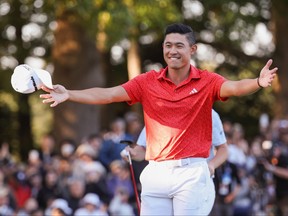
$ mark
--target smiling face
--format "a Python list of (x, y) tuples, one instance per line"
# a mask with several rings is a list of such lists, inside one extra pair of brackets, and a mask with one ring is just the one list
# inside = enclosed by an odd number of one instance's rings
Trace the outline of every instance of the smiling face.
[(194, 45), (190, 45), (185, 35), (183, 34), (176, 33), (172, 33), (166, 35), (163, 45), (163, 52), (164, 58), (167, 64), (169, 69), (178, 70), (184, 68), (190, 67), (190, 61), (191, 55), (195, 52), (197, 48), (195, 44)]

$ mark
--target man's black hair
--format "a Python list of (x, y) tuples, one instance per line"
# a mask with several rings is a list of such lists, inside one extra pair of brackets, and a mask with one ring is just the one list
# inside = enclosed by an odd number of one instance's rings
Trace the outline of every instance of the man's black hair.
[(167, 34), (176, 33), (182, 34), (186, 35), (187, 39), (188, 40), (190, 45), (192, 45), (196, 43), (196, 42), (193, 29), (189, 26), (181, 23), (173, 23), (175, 24), (168, 25), (165, 31), (165, 38)]
[(181, 23), (173, 23), (175, 24), (168, 25), (165, 32), (165, 35), (172, 33), (186, 34), (187, 33), (193, 32), (192, 28), (189, 26), (185, 25)]

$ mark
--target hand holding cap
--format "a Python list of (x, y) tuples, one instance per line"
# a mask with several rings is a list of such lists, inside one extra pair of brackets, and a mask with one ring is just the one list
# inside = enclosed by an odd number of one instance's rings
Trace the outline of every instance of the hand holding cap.
[(36, 91), (42, 89), (40, 88), (44, 86), (50, 89), (53, 89), (52, 79), (50, 74), (47, 70), (33, 68), (26, 64), (21, 64), (16, 67), (11, 77), (11, 83), (14, 90), (20, 93), (27, 94), (32, 93)]

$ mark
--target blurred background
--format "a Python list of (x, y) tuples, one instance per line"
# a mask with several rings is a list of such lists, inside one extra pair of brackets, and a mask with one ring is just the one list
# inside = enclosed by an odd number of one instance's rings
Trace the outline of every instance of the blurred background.
[(58, 140), (64, 137), (72, 137), (79, 141), (88, 134), (108, 127), (111, 120), (130, 110), (136, 110), (141, 116), (141, 107), (130, 107), (125, 103), (101, 106), (82, 105), (68, 102), (53, 109), (43, 106), (39, 97), (40, 91), (30, 95), (19, 94), (11, 89), (10, 78), (14, 68), (19, 64), (27, 63), (32, 66), (48, 70), (52, 75), (54, 85), (60, 83), (70, 89), (79, 89), (97, 86), (109, 87), (120, 84), (143, 72), (165, 66), (162, 54), (163, 31), (166, 25), (175, 22), (183, 22), (190, 25), (196, 33), (198, 46), (197, 54), (191, 61), (199, 67), (214, 71), (230, 79), (238, 79), (248, 77), (257, 77), (261, 68), (270, 57), (274, 60), (273, 66), (279, 67), (278, 76), (272, 87), (242, 98), (233, 98), (224, 103), (215, 104), (215, 108), (223, 118), (227, 118), (244, 124), (247, 136), (251, 137), (258, 133), (258, 119), (261, 114), (266, 113), (269, 117), (286, 116), (288, 112), (287, 89), (287, 67), (288, 49), (287, 34), (288, 20), (286, 10), (288, 6), (287, 1), (271, 1), (267, 0), (251, 1), (229, 1), (165, 0), (149, 1), (125, 0), (121, 1), (89, 0), (84, 1), (70, 0), (57, 1), (29, 0), (1, 0), (0, 11), (1, 38), (0, 51), (0, 71), (1, 75), (0, 86), (0, 139), (9, 141), (15, 151), (25, 157), (29, 149), (38, 143), (42, 133), (53, 132)]
[(62, 0), (0, 0), (0, 28), (1, 32), (0, 55), (0, 142), (3, 148), (8, 145), (10, 153), (15, 161), (27, 161), (32, 150), (40, 147), (42, 140), (47, 134), (52, 135), (56, 144), (55, 149), (60, 150), (60, 142), (68, 138), (74, 141), (75, 148), (93, 133), (103, 133), (112, 129), (112, 123), (121, 118), (131, 122), (136, 119), (138, 123), (129, 125), (136, 137), (143, 125), (141, 105), (129, 106), (125, 103), (96, 106), (66, 102), (52, 109), (39, 99), (40, 91), (27, 95), (18, 93), (13, 90), (10, 81), (13, 70), (18, 64), (26, 63), (33, 67), (45, 69), (51, 73), (54, 84), (62, 84), (69, 89), (80, 89), (98, 86), (107, 87), (121, 84), (139, 74), (152, 69), (156, 70), (165, 66), (162, 54), (163, 33), (166, 25), (176, 22), (182, 22), (191, 26), (195, 32), (198, 46), (197, 54), (191, 59), (191, 63), (198, 67), (216, 72), (232, 80), (257, 77), (261, 69), (269, 58), (274, 59), (273, 67), (278, 66), (278, 76), (271, 88), (262, 89), (255, 94), (239, 98), (232, 98), (223, 103), (216, 103), (214, 107), (224, 121), (240, 124), (241, 132), (250, 147), (257, 136), (262, 136), (263, 140), (272, 140), (273, 135), (266, 137), (272, 121), (277, 120), (276, 129), (287, 128), (288, 106), (288, 63), (288, 0), (258, 0), (254, 1), (240, 0), (208, 0), (202, 1), (192, 0)]

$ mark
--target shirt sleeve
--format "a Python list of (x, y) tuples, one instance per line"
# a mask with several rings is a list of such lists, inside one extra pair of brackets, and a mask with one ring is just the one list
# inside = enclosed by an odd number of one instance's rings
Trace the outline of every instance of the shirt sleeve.
[(218, 146), (222, 144), (227, 142), (223, 127), (222, 122), (219, 115), (216, 111), (212, 109), (212, 145), (214, 146)]
[(141, 132), (137, 140), (136, 144), (140, 145), (141, 146), (146, 147), (146, 128), (144, 127)]
[(125, 90), (129, 96), (131, 100), (127, 102), (130, 105), (132, 105), (138, 102), (141, 102), (143, 90), (143, 86), (145, 86), (146, 80), (146, 73), (142, 74), (141, 74), (132, 79), (121, 85)]

